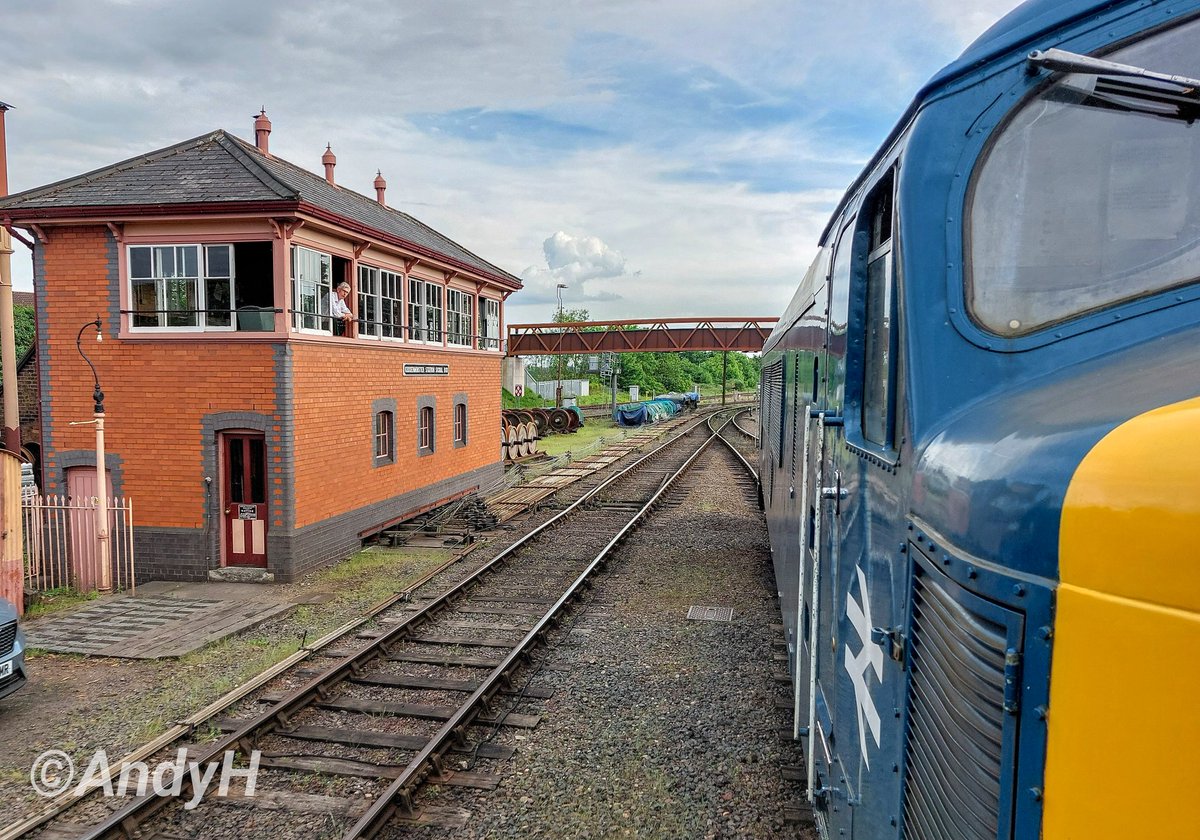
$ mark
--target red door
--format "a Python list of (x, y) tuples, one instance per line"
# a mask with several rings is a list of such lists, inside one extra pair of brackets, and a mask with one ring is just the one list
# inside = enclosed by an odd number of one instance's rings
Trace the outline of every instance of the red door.
[[(96, 530), (97, 480), (97, 469), (91, 466), (69, 467), (66, 471), (68, 493), (71, 506), (70, 510), (71, 564), (70, 576), (74, 586), (81, 592), (96, 590), (101, 583)], [(106, 472), (106, 494), (107, 504), (111, 505), (113, 494), (111, 473)], [(109, 511), (109, 550), (111, 559), (112, 536), (114, 529), (113, 513)]]
[(266, 541), (267, 524), (266, 453), (264, 436), (249, 434), (227, 434), (222, 437), (223, 468), (224, 554), (226, 565), (267, 567)]

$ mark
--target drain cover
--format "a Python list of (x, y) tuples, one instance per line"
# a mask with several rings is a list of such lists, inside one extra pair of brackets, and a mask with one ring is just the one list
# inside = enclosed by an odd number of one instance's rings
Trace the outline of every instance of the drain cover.
[(714, 621), (719, 622), (728, 622), (732, 620), (733, 612), (732, 608), (691, 605), (686, 618), (692, 620)]

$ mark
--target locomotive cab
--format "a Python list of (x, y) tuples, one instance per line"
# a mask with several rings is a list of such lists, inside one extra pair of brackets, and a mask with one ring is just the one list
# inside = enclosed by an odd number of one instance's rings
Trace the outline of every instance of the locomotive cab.
[[(1200, 418), (1200, 127), (1200, 4), (1032, 2), (1012, 13), (927, 85), (841, 203), (822, 237), (820, 252), (764, 350), (760, 468), (794, 683), (794, 732), (807, 753), (809, 798), (826, 837), (981, 838), (1184, 836), (1200, 822), (1192, 791), (1200, 782), (1190, 748), (1200, 747), (1200, 718), (1191, 710), (1200, 674), (1191, 664), (1200, 639), (1200, 564), (1194, 560), (1200, 497), (1194, 490)], [(1115, 721), (1137, 715), (1139, 758), (1155, 775), (1155, 809), (1111, 808), (1108, 793), (1123, 744), (1112, 737)]]

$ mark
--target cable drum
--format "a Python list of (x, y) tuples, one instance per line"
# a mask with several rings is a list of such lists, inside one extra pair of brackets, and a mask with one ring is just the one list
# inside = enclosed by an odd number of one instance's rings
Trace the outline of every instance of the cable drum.
[(559, 433), (567, 431), (570, 427), (571, 423), (571, 412), (561, 408), (557, 408), (550, 412), (550, 428)]

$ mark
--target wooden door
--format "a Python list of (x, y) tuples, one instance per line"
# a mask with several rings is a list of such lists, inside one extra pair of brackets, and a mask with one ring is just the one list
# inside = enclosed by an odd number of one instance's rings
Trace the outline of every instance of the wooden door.
[[(98, 547), (96, 530), (97, 474), (96, 468), (91, 466), (67, 468), (67, 487), (70, 505), (70, 578), (74, 587), (82, 592), (94, 591), (100, 586), (100, 570), (98, 564)], [(106, 472), (106, 498), (110, 504), (113, 497), (111, 473)], [(110, 558), (113, 527), (111, 511), (109, 517)]]
[(265, 439), (263, 435), (245, 434), (227, 434), (222, 436), (223, 493), (222, 498), (225, 566), (248, 566), (265, 568), (267, 564), (266, 538), (267, 532), (267, 495)]

